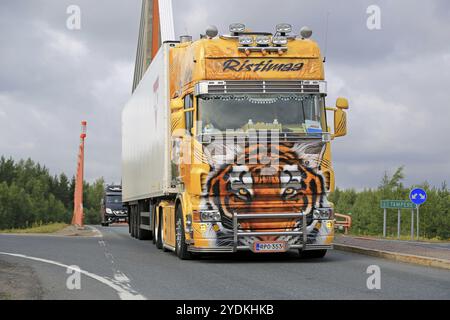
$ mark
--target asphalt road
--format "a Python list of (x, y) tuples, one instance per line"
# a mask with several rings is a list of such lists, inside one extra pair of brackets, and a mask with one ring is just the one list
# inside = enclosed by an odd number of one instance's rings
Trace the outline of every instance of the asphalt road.
[[(32, 270), (40, 292), (36, 299), (224, 299), (419, 299), (450, 299), (450, 271), (399, 263), (357, 254), (335, 251), (329, 252), (325, 258), (320, 260), (300, 260), (296, 253), (277, 255), (258, 255), (246, 253), (235, 255), (217, 255), (191, 261), (181, 261), (174, 254), (160, 251), (149, 241), (139, 241), (129, 237), (127, 226), (96, 227), (103, 236), (86, 238), (76, 237), (13, 235), (0, 235), (0, 262)], [(381, 289), (368, 290), (366, 283), (368, 277), (367, 268), (372, 265), (379, 266), (381, 273)], [(67, 272), (67, 266), (77, 265), (82, 269), (80, 289), (69, 290), (67, 286), (68, 277), (73, 275)], [(71, 277), (70, 283), (75, 283)]]

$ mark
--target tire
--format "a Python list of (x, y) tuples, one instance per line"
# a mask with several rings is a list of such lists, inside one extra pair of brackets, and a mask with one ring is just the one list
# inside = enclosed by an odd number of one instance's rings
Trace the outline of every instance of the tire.
[(129, 234), (131, 234), (131, 211), (130, 206), (127, 206), (127, 211), (128, 215), (127, 220), (129, 230)]
[[(154, 212), (152, 212), (152, 235), (153, 233), (152, 241), (155, 246), (156, 244), (156, 240), (157, 236), (156, 229), (156, 222), (155, 224), (156, 218), (156, 213)], [(154, 211), (157, 209), (152, 210)]]
[(186, 243), (185, 234), (184, 222), (183, 217), (182, 210), (181, 206), (178, 206), (176, 210), (175, 225), (176, 245), (175, 252), (178, 257), (182, 260), (189, 260), (193, 258), (192, 254), (188, 251), (188, 247)]
[(130, 233), (131, 237), (135, 238), (135, 234), (134, 219), (135, 221), (134, 212), (134, 207), (132, 206), (130, 206), (130, 221), (129, 225)]
[(160, 213), (158, 213), (158, 217), (159, 217), (155, 232), (156, 236), (156, 247), (159, 249), (163, 249), (162, 236), (162, 214)]
[(135, 238), (137, 239), (139, 237), (139, 233), (138, 214), (138, 206), (134, 206), (134, 230)]
[(108, 225), (110, 224), (106, 222), (102, 222), (101, 225), (101, 226), (106, 227), (110, 226)]
[(315, 259), (324, 258), (327, 252), (327, 250), (315, 250), (305, 251), (299, 250), (300, 258), (311, 259)]

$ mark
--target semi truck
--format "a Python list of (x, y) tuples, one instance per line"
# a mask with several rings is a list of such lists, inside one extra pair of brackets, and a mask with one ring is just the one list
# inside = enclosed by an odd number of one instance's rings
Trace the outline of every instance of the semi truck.
[(128, 216), (127, 207), (123, 205), (122, 200), (122, 189), (121, 185), (106, 185), (103, 196), (101, 200), (101, 215), (102, 219), (101, 224), (103, 226), (109, 226), (110, 223), (127, 222), (128, 220)]
[[(334, 229), (334, 209), (327, 197), (335, 184), (331, 153), (331, 141), (347, 133), (346, 114), (348, 100), (338, 97), (335, 107), (326, 107), (327, 84), (324, 73), (324, 59), (316, 42), (311, 39), (312, 31), (305, 26), (297, 36), (289, 24), (278, 24), (273, 32), (252, 32), (242, 24), (231, 24), (229, 34), (220, 35), (213, 25), (195, 42), (188, 36), (181, 37), (179, 41), (165, 41), (160, 48), (122, 112), (122, 171), (123, 200), (128, 209), (131, 236), (140, 239), (152, 239), (159, 249), (175, 252), (180, 259), (191, 259), (203, 254), (245, 251), (256, 253), (270, 253), (297, 250), (301, 257), (321, 258), (333, 247)], [(326, 116), (332, 112), (334, 116), (334, 131)]]

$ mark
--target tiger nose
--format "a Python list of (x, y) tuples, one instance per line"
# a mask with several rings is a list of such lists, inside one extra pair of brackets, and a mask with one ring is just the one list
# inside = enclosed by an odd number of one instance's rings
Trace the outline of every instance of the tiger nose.
[(261, 236), (259, 237), (261, 241), (273, 241), (277, 240), (277, 236)]

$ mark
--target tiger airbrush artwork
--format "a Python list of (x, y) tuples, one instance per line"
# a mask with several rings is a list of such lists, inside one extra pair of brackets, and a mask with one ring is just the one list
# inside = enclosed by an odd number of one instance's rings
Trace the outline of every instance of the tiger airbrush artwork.
[[(211, 228), (209, 233), (203, 235), (211, 238), (211, 246), (229, 246), (233, 244), (233, 214), (295, 213), (300, 212), (306, 214), (307, 218), (308, 243), (323, 244), (330, 243), (333, 233), (333, 228), (328, 224), (313, 219), (313, 209), (318, 208), (329, 208), (325, 180), (321, 172), (320, 167), (325, 149), (325, 142), (305, 139), (297, 142), (283, 142), (272, 144), (265, 142), (220, 148), (212, 143), (205, 146), (205, 150), (211, 170), (203, 187), (201, 210), (217, 210), (221, 216), (221, 221)], [(239, 230), (246, 232), (265, 231), (300, 231), (303, 223), (301, 217), (288, 220), (273, 218), (248, 220), (240, 223)], [(286, 235), (276, 236), (272, 235), (262, 236), (250, 236), (239, 237), (239, 245), (250, 245), (256, 241), (284, 241), (290, 244), (298, 243), (300, 236)], [(224, 150), (224, 155), (217, 154), (217, 150)], [(230, 164), (229, 158), (234, 159)]]

